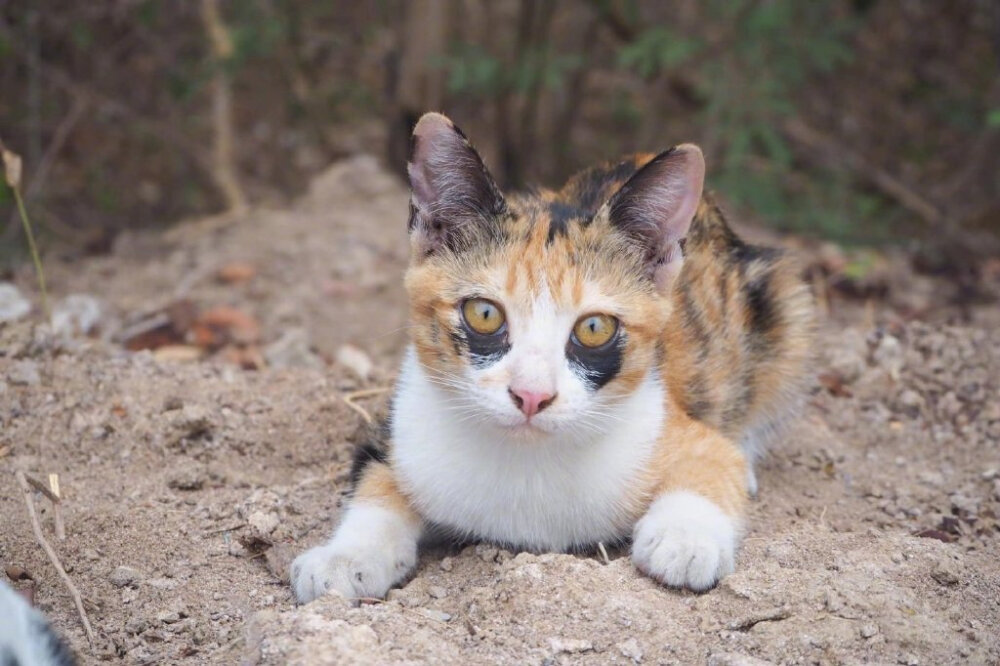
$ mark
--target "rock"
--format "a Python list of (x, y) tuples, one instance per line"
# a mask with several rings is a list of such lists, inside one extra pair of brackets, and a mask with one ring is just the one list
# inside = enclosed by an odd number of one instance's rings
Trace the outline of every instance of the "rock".
[(439, 566), (443, 571), (448, 572), (453, 571), (453, 562), (452, 558), (448, 557), (444, 557), (440, 562)]
[(550, 637), (548, 640), (549, 647), (555, 653), (578, 653), (590, 651), (594, 649), (592, 642), (588, 640), (580, 639), (568, 639), (557, 637)]
[(870, 622), (862, 625), (859, 630), (859, 633), (861, 637), (866, 639), (871, 638), (879, 633), (879, 629), (877, 624)]
[(451, 620), (452, 616), (445, 612), (433, 609), (422, 608), (418, 611), (425, 616), (442, 622), (447, 622)]
[(168, 479), (167, 484), (169, 488), (185, 491), (194, 491), (202, 489), (206, 480), (207, 474), (203, 470), (196, 467), (184, 467), (171, 473)]
[(183, 618), (180, 612), (173, 610), (165, 610), (167, 611), (162, 611), (156, 615), (156, 619), (163, 624), (173, 624), (178, 622)]
[(251, 513), (247, 520), (250, 527), (260, 535), (269, 535), (277, 528), (280, 522), (278, 516), (271, 512), (266, 512), (257, 510)]
[(136, 569), (126, 566), (119, 566), (111, 573), (110, 578), (111, 583), (116, 587), (120, 588), (128, 586), (133, 587), (137, 585), (142, 579), (142, 574)]
[(938, 562), (932, 570), (930, 576), (941, 585), (950, 586), (958, 584), (960, 579), (954, 566), (951, 562), (942, 560)]
[(317, 354), (313, 352), (308, 333), (304, 328), (292, 328), (283, 332), (277, 340), (267, 345), (263, 351), (264, 358), (269, 366), (280, 368), (320, 368), (324, 366), (324, 362)]
[(344, 344), (337, 350), (336, 357), (336, 362), (350, 370), (361, 379), (365, 380), (369, 379), (374, 368), (374, 365), (367, 353), (360, 349), (350, 344)]
[(72, 294), (61, 300), (52, 309), (52, 328), (55, 335), (67, 336), (86, 335), (92, 332), (100, 321), (102, 314), (102, 308), (99, 301), (93, 296), (86, 294)]
[(429, 595), (433, 598), (437, 599), (441, 599), (446, 597), (448, 593), (446, 589), (441, 586), (433, 585), (428, 587), (427, 591)]
[(904, 364), (905, 355), (903, 347), (899, 339), (889, 333), (885, 333), (878, 342), (877, 346), (872, 355), (873, 361), (884, 369), (893, 381), (898, 381)]
[(11, 385), (32, 386), (37, 386), (41, 381), (40, 373), (36, 362), (28, 359), (23, 359), (13, 363), (7, 373), (7, 380)]
[(627, 640), (616, 644), (616, 646), (622, 655), (636, 663), (642, 662), (643, 652), (636, 639), (634, 637)]
[(92, 562), (97, 561), (101, 558), (98, 551), (92, 548), (85, 548), (82, 552), (83, 557), (87, 560)]
[(29, 314), (31, 310), (31, 303), (24, 297), (16, 286), (8, 282), (0, 282), (0, 323), (11, 322), (21, 319)]

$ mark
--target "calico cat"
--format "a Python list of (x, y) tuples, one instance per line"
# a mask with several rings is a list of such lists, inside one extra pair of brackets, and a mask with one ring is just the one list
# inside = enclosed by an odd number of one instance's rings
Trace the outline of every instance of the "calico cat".
[(792, 412), (802, 390), (812, 346), (812, 299), (792, 262), (778, 251), (747, 245), (732, 232), (710, 198), (702, 194), (705, 165), (700, 148), (687, 144), (583, 171), (561, 188), (505, 198), (462, 132), (444, 115), (429, 113), (416, 124), (409, 167), (411, 263), (405, 281), (411, 304), (411, 341), (400, 371), (385, 439), (359, 449), (353, 470), (354, 492), (332, 540), (297, 557), (290, 573), (296, 598), (304, 603), (332, 590), (350, 598), (381, 597), (415, 568), (419, 538), (430, 528), (532, 551), (576, 551), (599, 543), (630, 542), (636, 568), (668, 586), (706, 591), (732, 570), (748, 493), (757, 492), (752, 464), (768, 434)]
[(77, 663), (72, 652), (59, 636), (55, 633), (41, 613), (31, 606), (13, 589), (0, 579), (0, 666), (73, 666)]

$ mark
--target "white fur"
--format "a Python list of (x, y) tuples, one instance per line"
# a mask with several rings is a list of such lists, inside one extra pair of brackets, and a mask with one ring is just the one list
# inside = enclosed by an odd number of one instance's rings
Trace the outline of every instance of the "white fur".
[(735, 520), (727, 515), (716, 505), (702, 496), (688, 491), (675, 491), (663, 495), (652, 504), (647, 513), (635, 526), (633, 539), (632, 560), (638, 568), (651, 577), (670, 586), (689, 588), (697, 591), (708, 590), (734, 569), (734, 555), (738, 539), (738, 526)]
[[(588, 390), (568, 366), (563, 350), (573, 320), (550, 311), (532, 323), (542, 330), (525, 330), (506, 357), (488, 369), (499, 377), (504, 396), (492, 395), (492, 387), (475, 383), (476, 377), (443, 386), (420, 365), (412, 347), (402, 365), (393, 415), (393, 466), (403, 490), (426, 519), (458, 533), (532, 549), (566, 550), (576, 546), (626, 537), (632, 525), (625, 498), (650, 457), (664, 421), (664, 388), (653, 370), (631, 395), (618, 399)], [(505, 393), (511, 375), (533, 384), (536, 390), (556, 389), (558, 396), (553, 405), (530, 420), (535, 430), (523, 425), (525, 418)], [(490, 399), (490, 408), (473, 411)]]
[(330, 591), (338, 593), (348, 599), (371, 598), (382, 598), (392, 586), (403, 580), (415, 566), (417, 561), (417, 547), (422, 525), (390, 509), (360, 500), (350, 505), (332, 539), (326, 544), (306, 551), (293, 562), (291, 573), (292, 586), (298, 603), (306, 603)]
[(44, 617), (4, 582), (0, 581), (0, 664), (12, 663), (27, 666), (65, 666), (72, 663), (56, 651), (59, 639), (52, 633)]

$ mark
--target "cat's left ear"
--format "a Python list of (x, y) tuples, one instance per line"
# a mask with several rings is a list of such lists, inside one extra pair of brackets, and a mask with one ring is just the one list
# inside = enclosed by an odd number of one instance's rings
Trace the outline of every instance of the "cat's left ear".
[(409, 227), (413, 244), (423, 254), (430, 254), (444, 247), (454, 250), (482, 235), (488, 235), (496, 231), (499, 219), (507, 210), (506, 202), (479, 155), (456, 125), (447, 117), (438, 113), (427, 113), (420, 118), (413, 131), (408, 173), (411, 186), (411, 211)]
[(659, 154), (634, 174), (608, 201), (609, 222), (636, 240), (645, 248), (650, 274), (660, 288), (665, 288), (679, 272), (682, 261), (680, 242), (686, 235), (702, 197), (705, 169), (704, 157), (699, 147), (692, 144), (683, 144)]

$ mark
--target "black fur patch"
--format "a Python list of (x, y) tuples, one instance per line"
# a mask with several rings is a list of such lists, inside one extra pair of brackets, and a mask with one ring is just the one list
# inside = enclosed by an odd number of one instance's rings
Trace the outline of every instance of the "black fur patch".
[(551, 202), (548, 207), (550, 219), (548, 234), (547, 239), (547, 243), (551, 244), (557, 235), (566, 235), (570, 224), (578, 221), (585, 226), (590, 220), (593, 217), (585, 211), (575, 206), (560, 202)]
[(479, 369), (487, 367), (500, 360), (511, 348), (506, 324), (505, 322), (496, 333), (489, 335), (480, 334), (467, 325), (463, 318), (461, 322), (461, 330), (451, 333), (454, 345), (460, 344), (468, 350), (470, 363), (475, 367)]
[(625, 334), (619, 331), (615, 338), (600, 347), (594, 348), (586, 347), (571, 340), (567, 343), (566, 352), (567, 357), (576, 374), (593, 390), (598, 390), (612, 380), (621, 370), (623, 360), (626, 338)]
[(350, 484), (352, 489), (357, 485), (368, 466), (372, 464), (384, 464), (388, 462), (389, 447), (388, 443), (391, 436), (391, 413), (389, 417), (381, 422), (377, 427), (373, 427), (364, 442), (356, 448), (350, 473)]
[(581, 208), (589, 212), (591, 217), (603, 205), (614, 192), (613, 190), (609, 192), (610, 186), (617, 187), (636, 173), (637, 167), (633, 160), (626, 160), (609, 167), (596, 167), (586, 171), (579, 176), (576, 185), (577, 204)]
[(758, 338), (765, 338), (777, 323), (778, 311), (770, 292), (769, 275), (765, 274), (745, 284), (744, 288), (746, 301), (750, 316), (750, 334)]

